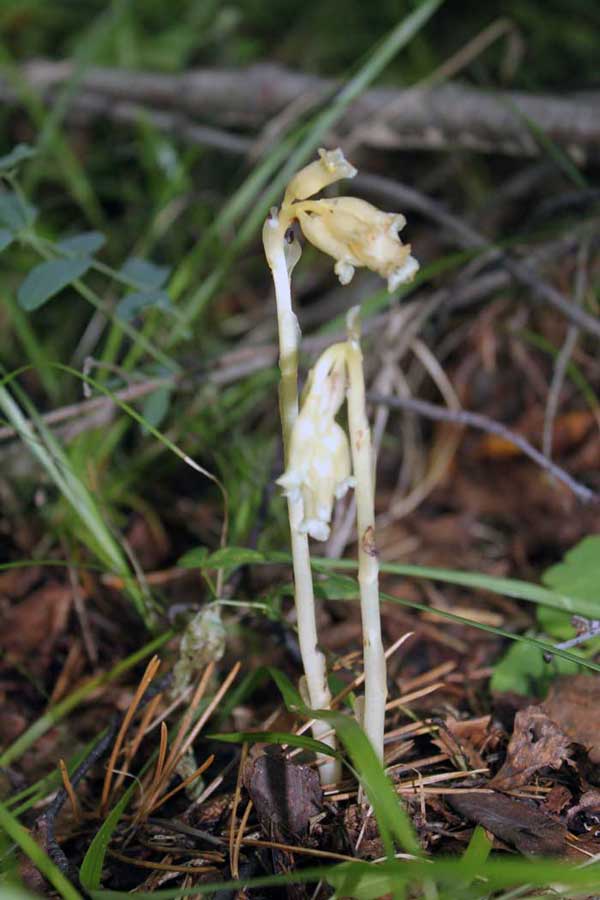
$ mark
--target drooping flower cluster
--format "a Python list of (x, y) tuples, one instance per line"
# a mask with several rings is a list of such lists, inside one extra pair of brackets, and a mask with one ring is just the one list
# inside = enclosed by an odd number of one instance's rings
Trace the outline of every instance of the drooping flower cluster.
[(317, 540), (324, 541), (329, 537), (333, 500), (341, 498), (354, 483), (351, 473), (350, 452), (347, 435), (335, 419), (345, 397), (346, 383), (345, 343), (330, 346), (321, 356), (309, 376), (300, 412), (292, 430), (287, 469), (278, 481), (286, 496), (295, 499), (302, 498), (305, 513), (299, 529)]
[(354, 177), (357, 171), (345, 158), (340, 149), (329, 151), (320, 149), (318, 160), (305, 167), (293, 177), (288, 186), (279, 214), (280, 227), (286, 230), (294, 220), (298, 221), (305, 237), (320, 250), (335, 259), (335, 271), (341, 283), (345, 285), (351, 281), (356, 268), (365, 267), (386, 278), (390, 292), (402, 283), (411, 281), (419, 268), (418, 263), (410, 254), (411, 246), (400, 241), (399, 233), (407, 222), (402, 214), (385, 213), (361, 198), (343, 197), (332, 199), (309, 199), (325, 187), (341, 179)]

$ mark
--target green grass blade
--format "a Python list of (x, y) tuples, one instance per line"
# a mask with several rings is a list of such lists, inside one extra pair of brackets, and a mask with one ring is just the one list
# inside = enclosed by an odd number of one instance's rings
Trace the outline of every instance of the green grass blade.
[(113, 833), (119, 822), (135, 790), (138, 786), (135, 780), (123, 794), (108, 815), (93, 839), (86, 852), (80, 868), (80, 877), (81, 883), (85, 890), (90, 892), (98, 889), (100, 885), (102, 870), (107, 849)]
[(82, 896), (44, 851), (42, 848), (4, 805), (0, 802), (0, 825), (12, 841), (16, 843), (40, 872), (53, 886), (64, 900), (82, 900)]
[[(28, 449), (47, 473), (85, 527), (84, 539), (101, 560), (123, 578), (128, 593), (141, 617), (147, 621), (147, 611), (142, 592), (133, 577), (121, 549), (104, 522), (95, 501), (87, 488), (74, 472), (67, 457), (49, 429), (45, 425), (31, 402), (22, 392), (18, 392), (29, 415), (28, 420), (3, 383), (0, 387), (0, 407)], [(14, 372), (4, 380), (14, 378)], [(36, 421), (36, 429), (32, 426), (32, 421)]]
[[(493, 892), (505, 888), (526, 885), (543, 888), (560, 885), (564, 888), (579, 888), (585, 896), (600, 889), (600, 863), (587, 867), (577, 867), (554, 859), (492, 858), (482, 863), (453, 858), (425, 859), (411, 860), (395, 859), (376, 864), (357, 860), (328, 867), (301, 869), (286, 875), (275, 875), (236, 881), (201, 883), (189, 888), (175, 888), (135, 894), (136, 900), (175, 900), (180, 897), (211, 894), (219, 890), (281, 886), (294, 883), (308, 883), (326, 880), (336, 891), (336, 896), (341, 898), (366, 897), (378, 898), (393, 890), (398, 883), (410, 883), (415, 897), (424, 895), (417, 892), (424, 881), (448, 888), (448, 897), (455, 885), (466, 879), (479, 879), (481, 883), (481, 898), (489, 897)], [(91, 892), (92, 900), (128, 900), (132, 894), (121, 891), (101, 890)], [(371, 893), (376, 887), (380, 893)]]
[[(419, 579), (438, 581), (478, 590), (482, 590), (559, 609), (571, 613), (577, 613), (592, 618), (600, 618), (600, 597), (597, 603), (517, 579), (492, 576), (482, 573), (400, 563), (382, 563), (379, 570), (384, 573)], [(332, 559), (321, 557), (311, 557), (311, 565), (316, 572), (324, 573), (336, 570), (353, 571), (357, 569), (357, 562), (350, 559)], [(260, 554), (254, 550), (252, 564), (291, 563), (291, 557), (285, 552), (272, 552)], [(206, 569), (214, 568), (213, 554), (193, 557), (194, 550), (185, 555), (199, 568)], [(219, 553), (225, 552), (227, 548), (223, 548)]]
[[(491, 576), (481, 573), (473, 573), (464, 571), (407, 564), (381, 563), (380, 570), (385, 573), (420, 579), (433, 580), (469, 588), (489, 591), (516, 599), (520, 599), (556, 608), (571, 613), (578, 613), (589, 618), (600, 618), (600, 599), (595, 603), (546, 589), (540, 586), (516, 579)], [(313, 558), (311, 562), (316, 570), (325, 571), (333, 569), (354, 570), (357, 566), (356, 562), (349, 560), (332, 560), (324, 558)]]
[(295, 712), (300, 712), (310, 718), (324, 719), (334, 727), (349, 756), (371, 804), (378, 823), (381, 837), (388, 857), (393, 859), (395, 838), (407, 852), (421, 854), (420, 848), (407, 815), (393, 786), (363, 730), (352, 717), (333, 711), (317, 711), (309, 709), (302, 701), (298, 693), (286, 676), (277, 669), (271, 668), (270, 672), (280, 691), (288, 709)]
[(324, 743), (304, 735), (299, 735), (291, 733), (267, 731), (268, 732), (239, 732), (206, 734), (205, 739), (237, 744), (261, 742), (271, 744), (284, 744), (305, 749), (317, 753), (337, 757), (337, 752)]

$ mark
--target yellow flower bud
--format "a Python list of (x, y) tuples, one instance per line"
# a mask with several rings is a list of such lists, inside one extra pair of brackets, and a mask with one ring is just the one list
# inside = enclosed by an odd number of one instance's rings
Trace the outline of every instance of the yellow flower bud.
[(397, 233), (407, 224), (403, 215), (383, 212), (364, 200), (352, 197), (341, 197), (336, 199), (312, 201), (295, 204), (295, 214), (306, 238), (318, 248), (336, 260), (335, 271), (341, 283), (346, 284), (351, 281), (356, 267), (365, 266), (388, 280), (388, 288), (391, 292), (402, 282), (411, 280), (418, 269), (418, 263), (410, 254), (411, 247), (401, 243)]
[(341, 149), (329, 151), (321, 148), (319, 152), (319, 159), (300, 170), (291, 180), (286, 189), (283, 205), (290, 204), (297, 200), (303, 200), (314, 195), (329, 185), (343, 178), (352, 178), (357, 174), (357, 170), (346, 160)]
[(304, 512), (300, 530), (317, 540), (326, 540), (329, 535), (331, 517), (334, 499), (341, 498), (354, 483), (351, 473), (350, 451), (347, 435), (334, 419), (344, 399), (346, 385), (345, 344), (336, 344), (325, 351), (310, 374), (304, 394), (302, 406), (292, 431), (287, 469), (277, 482), (289, 498), (303, 500)]

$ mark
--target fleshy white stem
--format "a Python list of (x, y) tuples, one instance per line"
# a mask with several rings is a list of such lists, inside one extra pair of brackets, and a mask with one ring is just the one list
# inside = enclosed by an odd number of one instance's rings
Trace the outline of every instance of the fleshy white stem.
[[(280, 411), (282, 426), (285, 465), (287, 462), (292, 429), (298, 415), (298, 349), (300, 330), (291, 303), (291, 287), (285, 253), (285, 225), (273, 211), (265, 224), (263, 237), (267, 259), (274, 282), (278, 317), (280, 381)], [(308, 537), (299, 531), (304, 515), (302, 499), (288, 499), (288, 505), (294, 578), (294, 587), (299, 643), (310, 704), (313, 709), (328, 709), (332, 697), (327, 683), (325, 657), (318, 647), (313, 586)], [(323, 755), (320, 759), (320, 776), (322, 783), (333, 783), (340, 778), (339, 762)], [(327, 722), (316, 720), (312, 728), (314, 737), (335, 748), (335, 736)]]
[(358, 572), (363, 638), (365, 693), (363, 728), (379, 758), (383, 760), (383, 751), (385, 708), (387, 692), (385, 657), (381, 634), (379, 600), (379, 566), (375, 540), (374, 497), (374, 463), (370, 429), (366, 413), (365, 390), (362, 355), (360, 345), (360, 325), (357, 307), (353, 307), (347, 315), (348, 341), (346, 358), (349, 384), (347, 397), (350, 440), (354, 476), (356, 480), (355, 491), (357, 514), (358, 554), (359, 567)]

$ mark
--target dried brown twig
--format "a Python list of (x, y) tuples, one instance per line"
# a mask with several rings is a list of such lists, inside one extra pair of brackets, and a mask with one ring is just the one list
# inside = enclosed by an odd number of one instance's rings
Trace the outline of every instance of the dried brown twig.
[[(518, 91), (487, 91), (452, 82), (440, 85), (411, 87), (400, 90), (389, 87), (370, 89), (349, 108), (338, 129), (343, 134), (368, 121), (374, 125), (361, 135), (361, 142), (371, 147), (444, 149), (449, 147), (511, 155), (538, 156), (540, 147), (527, 122), (533, 122), (550, 139), (567, 150), (576, 147), (580, 155), (596, 153), (600, 137), (598, 93), (559, 97)], [(232, 153), (247, 153), (254, 141), (193, 122), (197, 117), (222, 125), (260, 128), (303, 95), (308, 94), (315, 106), (333, 97), (340, 83), (295, 71), (277, 65), (261, 64), (245, 69), (198, 69), (175, 75), (96, 68), (89, 69), (81, 79), (78, 92), (70, 99), (68, 116), (101, 116), (134, 124), (143, 116), (157, 127)], [(73, 63), (41, 60), (25, 65), (20, 72), (29, 88), (35, 89), (49, 103), (55, 90), (73, 75)], [(0, 82), (0, 98), (6, 103), (19, 103), (17, 92), (5, 81)], [(382, 120), (382, 113), (391, 107), (394, 114)]]
[(577, 481), (564, 470), (546, 457), (523, 437), (495, 420), (481, 414), (462, 410), (453, 410), (410, 397), (388, 396), (369, 394), (369, 399), (374, 403), (407, 410), (437, 421), (445, 421), (461, 426), (473, 427), (501, 437), (513, 444), (543, 469), (565, 485), (583, 503), (600, 503), (600, 494)]

